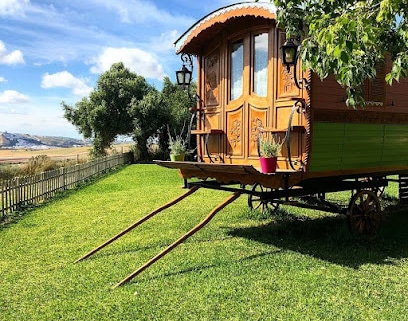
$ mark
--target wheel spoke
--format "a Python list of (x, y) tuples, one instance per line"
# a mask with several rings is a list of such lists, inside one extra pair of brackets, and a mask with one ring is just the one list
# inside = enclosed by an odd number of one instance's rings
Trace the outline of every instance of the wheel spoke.
[(257, 207), (252, 208), (256, 210), (260, 208), (262, 204), (263, 206), (263, 204), (264, 203), (260, 202), (255, 206)]
[(248, 196), (248, 205), (251, 210), (262, 210), (263, 213), (270, 212), (277, 210), (279, 203), (266, 199), (265, 198), (265, 193), (267, 193), (273, 191), (271, 188), (265, 188), (261, 185), (257, 183), (257, 184), (253, 185), (250, 192), (254, 192), (254, 194), (250, 193)]
[(376, 233), (381, 220), (380, 210), (381, 212), (380, 206), (377, 195), (373, 192), (368, 190), (362, 190), (355, 194), (352, 198), (349, 205), (349, 226), (352, 233), (353, 231), (369, 236), (374, 236)]

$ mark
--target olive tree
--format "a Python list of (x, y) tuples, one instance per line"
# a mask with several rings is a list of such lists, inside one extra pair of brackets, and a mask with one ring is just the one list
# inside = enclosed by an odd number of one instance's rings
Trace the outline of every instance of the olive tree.
[(66, 104), (62, 102), (65, 118), (73, 124), (86, 139), (93, 139), (93, 155), (98, 156), (105, 155), (105, 149), (111, 146), (118, 135), (130, 135), (133, 131), (133, 115), (129, 112), (132, 100), (140, 100), (150, 92), (155, 89), (148, 84), (144, 78), (132, 72), (121, 63), (114, 63), (109, 70), (101, 74), (97, 82), (96, 88), (86, 97), (76, 103), (74, 107)]
[(168, 125), (178, 130), (183, 122), (189, 118), (188, 108), (189, 102), (187, 95), (179, 86), (172, 84), (168, 78), (164, 78), (164, 86), (161, 92), (148, 84), (144, 77), (140, 76), (126, 68), (123, 63), (114, 63), (109, 70), (101, 74), (97, 82), (96, 88), (86, 97), (77, 102), (74, 107), (63, 102), (61, 104), (64, 110), (64, 117), (75, 126), (85, 139), (92, 139), (93, 143), (92, 155), (96, 157), (105, 155), (106, 151), (119, 135), (128, 135), (132, 136), (137, 146), (141, 160), (149, 160), (149, 153), (146, 142), (153, 137), (160, 137)]

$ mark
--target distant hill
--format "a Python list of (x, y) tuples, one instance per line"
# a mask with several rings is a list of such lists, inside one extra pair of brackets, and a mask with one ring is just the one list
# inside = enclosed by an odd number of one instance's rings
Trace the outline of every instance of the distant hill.
[(35, 149), (45, 149), (59, 147), (68, 147), (83, 146), (90, 145), (86, 141), (77, 139), (64, 137), (44, 136), (3, 132), (0, 132), (0, 148), (13, 148), (18, 149), (22, 148)]

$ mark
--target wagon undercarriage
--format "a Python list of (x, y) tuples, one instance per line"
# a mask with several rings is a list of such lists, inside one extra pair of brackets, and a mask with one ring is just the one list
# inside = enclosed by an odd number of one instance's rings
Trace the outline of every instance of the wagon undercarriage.
[[(196, 186), (213, 189), (235, 192), (248, 195), (248, 205), (250, 209), (259, 210), (263, 212), (272, 212), (277, 210), (280, 205), (286, 205), (328, 212), (347, 216), (347, 220), (351, 233), (358, 233), (371, 237), (375, 236), (381, 220), (381, 209), (379, 198), (385, 186), (389, 185), (386, 177), (366, 177), (364, 178), (348, 179), (340, 180), (337, 178), (329, 178), (324, 180), (316, 179), (305, 181), (298, 185), (287, 188), (281, 188), (277, 189), (267, 188), (257, 182), (248, 189), (244, 186), (236, 187), (232, 185), (226, 185), (220, 184), (215, 181), (204, 181), (189, 183), (190, 186)], [(326, 200), (326, 193), (341, 192), (342, 191), (351, 191), (351, 198), (348, 204), (342, 204), (336, 203)]]

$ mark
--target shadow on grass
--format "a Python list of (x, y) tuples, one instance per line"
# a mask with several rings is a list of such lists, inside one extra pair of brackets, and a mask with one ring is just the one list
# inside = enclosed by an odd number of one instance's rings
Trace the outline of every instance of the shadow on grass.
[(357, 268), (367, 263), (376, 264), (391, 264), (400, 258), (408, 258), (408, 207), (390, 206), (384, 212), (384, 217), (378, 234), (375, 239), (369, 240), (362, 237), (351, 237), (346, 222), (346, 216), (330, 216), (318, 218), (299, 217), (280, 209), (273, 220), (260, 226), (234, 229), (229, 232), (229, 236), (246, 238), (254, 241), (272, 245), (285, 250), (289, 250), (308, 255), (333, 263), (353, 268)]

